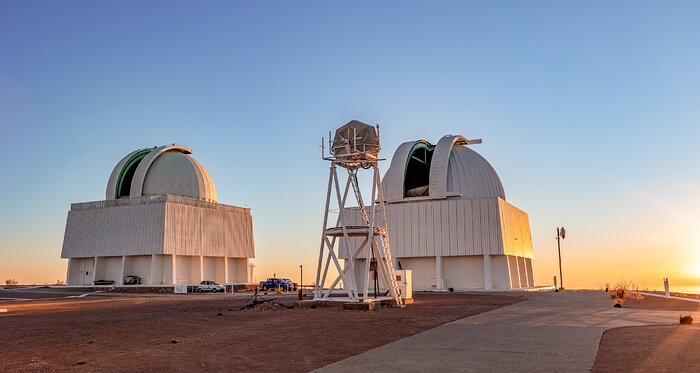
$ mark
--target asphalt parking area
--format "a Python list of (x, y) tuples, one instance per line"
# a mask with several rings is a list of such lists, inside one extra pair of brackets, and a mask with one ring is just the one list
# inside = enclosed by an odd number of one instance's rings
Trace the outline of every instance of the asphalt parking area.
[(0, 302), (11, 302), (24, 301), (73, 297), (81, 297), (93, 292), (87, 291), (67, 288), (33, 287), (22, 287), (18, 288), (6, 288), (0, 289)]

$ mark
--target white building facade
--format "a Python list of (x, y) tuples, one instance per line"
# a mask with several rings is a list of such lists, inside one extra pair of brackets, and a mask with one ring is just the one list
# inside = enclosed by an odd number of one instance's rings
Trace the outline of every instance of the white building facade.
[(219, 204), (215, 186), (207, 170), (192, 157), (190, 149), (177, 145), (171, 145), (137, 150), (124, 157), (115, 167), (108, 182), (106, 200), (72, 204), (68, 215), (61, 258), (69, 258), (66, 285), (89, 286), (100, 280), (109, 281), (121, 286), (126, 276), (139, 276), (142, 285), (196, 284), (203, 280), (212, 280), (224, 284), (243, 284), (252, 282), (254, 265), (249, 260), (254, 257), (253, 229), (250, 209)]
[[(387, 221), (393, 256), (397, 268), (412, 270), (413, 290), (436, 290), (503, 289), (534, 287), (534, 276), (532, 268), (533, 250), (527, 214), (506, 201), (503, 186), (497, 173), (483, 157), (467, 146), (481, 142), (480, 140), (468, 140), (461, 136), (447, 135), (434, 145), (424, 140), (406, 142), (399, 146), (382, 181), (385, 196)], [(357, 212), (345, 215), (349, 225), (360, 224)]]

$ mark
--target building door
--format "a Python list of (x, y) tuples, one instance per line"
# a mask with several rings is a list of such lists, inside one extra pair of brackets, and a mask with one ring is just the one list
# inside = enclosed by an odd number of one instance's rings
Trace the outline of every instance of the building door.
[(94, 258), (83, 258), (82, 260), (83, 266), (81, 276), (82, 279), (81, 284), (86, 285), (93, 285), (94, 267)]

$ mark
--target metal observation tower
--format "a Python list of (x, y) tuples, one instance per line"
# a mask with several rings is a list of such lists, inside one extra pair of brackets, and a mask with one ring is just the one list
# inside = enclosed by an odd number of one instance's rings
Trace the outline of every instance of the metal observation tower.
[[(383, 193), (380, 178), (378, 153), (381, 149), (379, 139), (379, 128), (354, 120), (336, 130), (333, 140), (329, 138), (330, 156), (326, 156), (324, 143), (322, 139), (322, 158), (330, 162), (330, 173), (329, 177), (314, 294), (314, 300), (338, 300), (353, 302), (370, 302), (382, 300), (392, 300), (396, 305), (403, 306), (400, 291), (397, 282), (391, 255)], [(365, 207), (356, 174), (361, 170), (373, 170), (371, 206)], [(349, 215), (345, 212), (351, 187), (363, 221), (363, 226), (351, 226), (345, 221)], [(387, 296), (380, 296), (375, 291), (374, 298), (369, 298), (368, 287), (372, 269), (388, 288)], [(337, 200), (338, 216), (336, 223), (329, 226), (329, 215), (332, 199)], [(338, 274), (328, 288), (323, 290), (332, 261)], [(332, 293), (342, 279), (347, 297), (335, 298), (331, 297)], [(342, 192), (338, 174), (339, 167), (346, 170), (348, 175)], [(358, 274), (364, 277), (363, 282), (357, 279)], [(338, 254), (342, 249), (347, 249), (342, 256)], [(338, 256), (345, 259), (342, 266)], [(354, 268), (362, 263), (365, 268)], [(364, 262), (355, 260), (365, 257)], [(362, 285), (362, 289), (358, 289), (358, 284)]]

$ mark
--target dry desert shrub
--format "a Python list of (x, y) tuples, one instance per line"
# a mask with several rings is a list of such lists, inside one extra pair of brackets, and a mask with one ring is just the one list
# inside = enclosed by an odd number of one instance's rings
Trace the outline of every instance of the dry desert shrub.
[(691, 315), (688, 315), (684, 316), (680, 316), (680, 324), (685, 325), (689, 325), (693, 323), (693, 318)]
[(621, 280), (616, 283), (609, 292), (612, 299), (618, 299), (623, 300), (628, 293), (632, 286), (632, 282), (628, 281)]
[(609, 294), (611, 298), (615, 301), (614, 307), (621, 308), (624, 301), (625, 297), (635, 299), (643, 299), (644, 297), (640, 294), (629, 292), (634, 288), (631, 281), (620, 280), (610, 289)]

